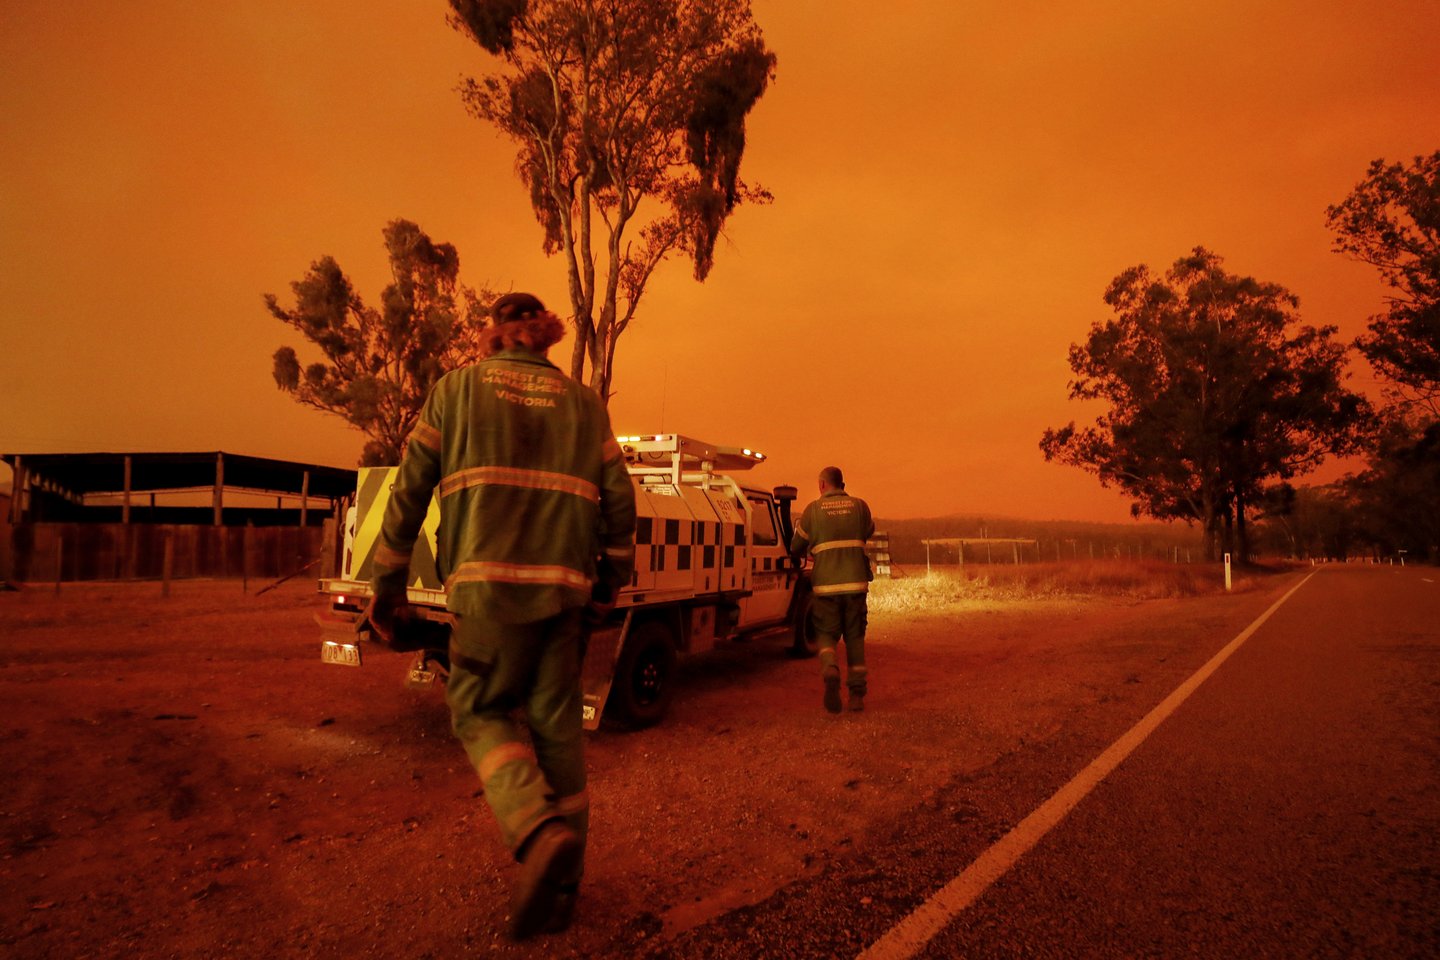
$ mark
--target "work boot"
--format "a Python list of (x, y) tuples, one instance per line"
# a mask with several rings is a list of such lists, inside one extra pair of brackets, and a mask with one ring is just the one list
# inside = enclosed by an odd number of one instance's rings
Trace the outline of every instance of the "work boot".
[(524, 940), (546, 928), (554, 916), (565, 888), (579, 867), (584, 850), (577, 833), (558, 819), (543, 824), (527, 842), (522, 861), (520, 873), (512, 892), (510, 916), (510, 933), (515, 940)]
[(864, 694), (856, 692), (851, 692), (849, 696), (848, 707), (851, 712), (864, 712)]
[(549, 920), (544, 926), (543, 931), (548, 934), (555, 934), (563, 932), (568, 929), (573, 920), (576, 902), (578, 895), (578, 884), (568, 884), (560, 889), (554, 908)]
[(825, 709), (829, 712), (838, 714), (841, 710), (840, 687), (840, 678), (836, 675), (826, 675), (824, 679), (824, 691), (823, 702)]

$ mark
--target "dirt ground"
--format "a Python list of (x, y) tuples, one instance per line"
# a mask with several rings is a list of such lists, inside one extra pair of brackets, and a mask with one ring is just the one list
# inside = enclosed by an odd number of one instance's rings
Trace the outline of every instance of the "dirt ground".
[(673, 711), (659, 728), (587, 735), (593, 827), (584, 893), (574, 931), (515, 946), (502, 936), (512, 869), (464, 754), (450, 736), (441, 695), (403, 687), (405, 657), (378, 651), (359, 669), (322, 665), (312, 616), (321, 606), (312, 583), (292, 582), (260, 597), (244, 594), (238, 581), (178, 582), (165, 600), (156, 584), (73, 585), (0, 594), (0, 943), (12, 957), (428, 956), (563, 957), (668, 955), (666, 944), (866, 847), (945, 784), (1058, 729), (1077, 711), (1138, 714), (1214, 650), (1204, 638), (1253, 613), (1274, 588), (1256, 587), (1254, 595), (1145, 601), (1060, 599), (955, 607), (940, 615), (873, 613), (868, 646), (873, 688), (866, 714), (832, 716), (821, 710), (817, 662), (789, 658), (784, 637), (758, 638), (684, 661)]

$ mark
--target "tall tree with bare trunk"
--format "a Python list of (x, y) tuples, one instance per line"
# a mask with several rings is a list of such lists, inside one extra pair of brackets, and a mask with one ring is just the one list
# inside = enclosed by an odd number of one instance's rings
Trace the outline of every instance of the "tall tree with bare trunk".
[(775, 60), (751, 14), (749, 0), (449, 0), (452, 25), (496, 59), (490, 73), (463, 81), (459, 93), (470, 114), (494, 125), (518, 145), (516, 167), (543, 232), (543, 250), (564, 257), (575, 336), (570, 374), (582, 380), (588, 360), (590, 386), (606, 399), (611, 395), (617, 342), (634, 318), (646, 286), (657, 267), (675, 252), (690, 258), (696, 280), (704, 281), (713, 264), (714, 248), (729, 215), (742, 202), (769, 202), (769, 193), (740, 179), (746, 118), (774, 76)]

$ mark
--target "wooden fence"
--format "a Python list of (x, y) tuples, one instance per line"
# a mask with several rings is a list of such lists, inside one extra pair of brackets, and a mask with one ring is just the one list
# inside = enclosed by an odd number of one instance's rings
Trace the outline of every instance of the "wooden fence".
[(278, 578), (296, 573), (313, 564), (316, 577), (333, 575), (338, 549), (335, 521), (327, 519), (323, 527), (225, 527), (190, 525), (63, 523), (0, 524), (0, 580), (16, 582), (159, 579), (165, 574), (167, 542), (170, 555), (169, 576), (177, 579), (225, 577)]

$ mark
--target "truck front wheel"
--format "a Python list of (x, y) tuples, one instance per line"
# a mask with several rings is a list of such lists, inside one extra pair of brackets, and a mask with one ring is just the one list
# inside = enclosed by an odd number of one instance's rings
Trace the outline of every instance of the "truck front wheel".
[(675, 642), (671, 631), (665, 623), (657, 620), (648, 620), (635, 625), (617, 663), (612, 687), (608, 699), (606, 712), (624, 724), (634, 727), (646, 727), (659, 722), (666, 713), (674, 692), (674, 678), (677, 658)]
[(809, 658), (817, 655), (819, 648), (812, 621), (813, 594), (807, 589), (796, 599), (792, 626), (793, 630), (792, 655), (801, 658)]

